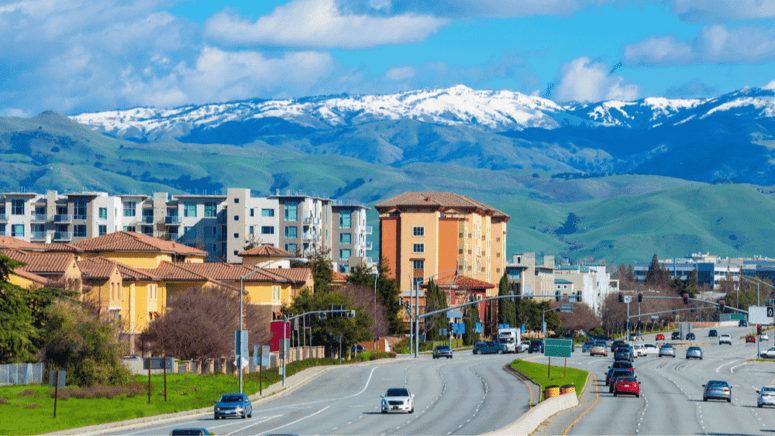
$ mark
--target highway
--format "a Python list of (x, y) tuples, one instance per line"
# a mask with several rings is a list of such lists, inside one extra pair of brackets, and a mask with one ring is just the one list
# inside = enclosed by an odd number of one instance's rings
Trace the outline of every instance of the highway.
[[(432, 359), (430, 355), (422, 355), (419, 359), (403, 358), (386, 365), (347, 365), (330, 370), (287, 396), (254, 408), (252, 419), (213, 420), (212, 416), (169, 424), (121, 432), (120, 434), (143, 435), (168, 434), (174, 428), (203, 427), (219, 435), (261, 435), (274, 433), (315, 435), (320, 434), (393, 435), (431, 434), (436, 435), (476, 435), (500, 429), (514, 421), (529, 409), (531, 394), (526, 384), (504, 370), (502, 366), (514, 360), (515, 355), (472, 355), (471, 350), (456, 353), (452, 359)], [(380, 397), (391, 387), (407, 387), (415, 396), (415, 414), (380, 414)]]

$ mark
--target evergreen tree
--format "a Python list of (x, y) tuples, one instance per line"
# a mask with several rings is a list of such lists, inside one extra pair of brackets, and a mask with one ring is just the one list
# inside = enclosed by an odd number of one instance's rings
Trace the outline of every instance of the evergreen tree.
[[(516, 327), (517, 323), (516, 316), (516, 310), (515, 303), (510, 301), (506, 298), (502, 298), (498, 300), (498, 324), (508, 324), (512, 327)], [(504, 273), (499, 282), (499, 289), (498, 296), (508, 296), (510, 291), (516, 294), (508, 280), (508, 276)]]
[(628, 265), (627, 274), (627, 279), (630, 283), (634, 283), (636, 280), (634, 270), (632, 265)]
[[(448, 307), (446, 299), (446, 295), (432, 279), (428, 283), (428, 287), (426, 297), (426, 313), (432, 312), (438, 310)], [(439, 334), (438, 329), (447, 327), (447, 322), (446, 313), (442, 313), (425, 318), (426, 332), (427, 338), (430, 340), (438, 340), (442, 337)]]
[(691, 298), (695, 298), (694, 297), (699, 290), (698, 283), (697, 270), (693, 269), (690, 273), (687, 279), (684, 289), (683, 293), (688, 293)]
[(651, 262), (648, 268), (645, 283), (647, 285), (658, 285), (660, 278), (660, 267), (657, 256), (658, 255), (654, 254)]
[(474, 305), (466, 307), (466, 312), (464, 316), (465, 328), (465, 332), (463, 336), (463, 345), (474, 345), (476, 341), (478, 336), (476, 332), (476, 324), (480, 322), (479, 311), (477, 305)]

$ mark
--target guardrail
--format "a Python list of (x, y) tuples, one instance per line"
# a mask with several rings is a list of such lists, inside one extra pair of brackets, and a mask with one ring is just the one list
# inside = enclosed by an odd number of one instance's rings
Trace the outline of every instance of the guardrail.
[(177, 216), (169, 216), (165, 217), (165, 224), (170, 225), (180, 225), (181, 223), (181, 219)]
[(60, 241), (66, 240), (68, 241), (72, 239), (72, 233), (70, 232), (55, 232), (53, 238), (53, 240)]
[(46, 222), (47, 220), (47, 215), (45, 214), (33, 214), (32, 218), (32, 222)]

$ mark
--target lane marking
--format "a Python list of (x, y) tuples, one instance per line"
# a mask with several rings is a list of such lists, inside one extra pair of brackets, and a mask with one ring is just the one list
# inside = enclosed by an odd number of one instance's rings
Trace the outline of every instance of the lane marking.
[(533, 396), (532, 389), (529, 383), (524, 379), (516, 372), (512, 372), (512, 371), (507, 369), (508, 365), (509, 364), (505, 364), (504, 367), (508, 373), (512, 374), (525, 383), (529, 390), (530, 394), (529, 406), (529, 410), (532, 409)]
[[(272, 419), (283, 416), (284, 415), (274, 415), (276, 416), (267, 417), (263, 419), (244, 427), (235, 430), (231, 432), (224, 435), (224, 436), (228, 436), (235, 433), (246, 429), (265, 422), (271, 419)], [(231, 425), (233, 425), (233, 423), (231, 424), (226, 424), (218, 426), (212, 427), (209, 428), (217, 428), (226, 426)]]
[(595, 374), (591, 373), (593, 376), (596, 389), (596, 399), (591, 406), (587, 409), (578, 417), (573, 421), (565, 431), (562, 436), (566, 436), (569, 431), (585, 414), (595, 406), (599, 399), (599, 387), (597, 383), (597, 379)]
[[(297, 423), (312, 417), (321, 413), (331, 407), (332, 406), (326, 406), (326, 407), (310, 415), (297, 420), (279, 427), (269, 430), (261, 432), (260, 434), (270, 434), (275, 432), (275, 431), (286, 427)], [(260, 435), (255, 435), (258, 436)]]
[(738, 360), (733, 360), (735, 361), (725, 363), (716, 368), (716, 372), (719, 373), (720, 368), (724, 367), (724, 366), (738, 362)]

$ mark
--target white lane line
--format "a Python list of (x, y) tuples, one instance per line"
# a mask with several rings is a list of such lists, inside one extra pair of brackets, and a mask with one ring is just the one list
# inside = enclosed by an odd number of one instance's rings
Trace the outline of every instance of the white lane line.
[(746, 364), (746, 362), (744, 362), (731, 368), (731, 373), (734, 373), (734, 369), (738, 367), (742, 366)]
[(735, 361), (725, 363), (716, 368), (715, 372), (719, 373), (719, 370), (723, 367), (727, 365), (732, 364), (738, 362), (738, 360), (733, 360)]
[[(279, 427), (277, 427), (273, 429), (261, 432), (260, 434), (270, 434), (275, 432), (275, 431), (286, 427), (297, 423), (312, 417), (321, 413), (331, 407), (332, 406), (326, 406), (326, 407), (312, 414), (292, 422)], [(259, 436), (258, 434), (255, 436)], [(223, 435), (226, 436), (228, 435)]]
[[(302, 403), (298, 403), (291, 406), (283, 406), (271, 408), (265, 408), (261, 410), (264, 412), (276, 410), (285, 410), (289, 407), (295, 407), (320, 403), (325, 402), (331, 402), (332, 400), (328, 399), (324, 400), (319, 400)], [(335, 399), (332, 401), (336, 401), (355, 397), (365, 392), (369, 385), (372, 378), (373, 374), (377, 367), (374, 367), (371, 371), (366, 383), (363, 389), (359, 392), (355, 394), (337, 399)]]
[[(275, 418), (283, 416), (284, 415), (274, 415), (276, 416), (271, 416), (263, 419), (244, 427), (242, 427), (238, 429), (224, 435), (224, 436), (228, 436), (235, 433), (246, 429), (262, 423)], [(225, 424), (223, 425), (211, 427), (207, 426), (210, 428), (217, 428), (226, 426), (230, 425), (234, 425), (232, 424)]]

